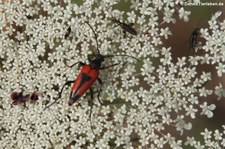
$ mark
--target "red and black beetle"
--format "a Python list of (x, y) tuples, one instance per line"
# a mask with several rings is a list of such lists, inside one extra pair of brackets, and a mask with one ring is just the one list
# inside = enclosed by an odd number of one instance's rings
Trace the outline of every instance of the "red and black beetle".
[(69, 85), (73, 83), (74, 83), (71, 90), (70, 97), (68, 104), (69, 106), (73, 105), (76, 101), (78, 101), (83, 94), (89, 89), (91, 94), (91, 98), (93, 99), (93, 91), (91, 87), (91, 86), (97, 79), (101, 86), (99, 91), (98, 94), (98, 99), (99, 101), (100, 91), (101, 93), (102, 82), (100, 78), (99, 77), (99, 70), (106, 69), (117, 65), (120, 63), (116, 63), (108, 66), (102, 66), (102, 64), (106, 58), (117, 56), (127, 56), (135, 59), (139, 61), (140, 60), (132, 56), (126, 55), (101, 55), (98, 47), (97, 36), (94, 30), (91, 25), (87, 22), (86, 22), (93, 32), (94, 34), (97, 46), (97, 51), (93, 58), (91, 58), (91, 55), (88, 55), (89, 64), (84, 64), (86, 63), (80, 62), (76, 63), (70, 66), (69, 66), (65, 63), (68, 67), (72, 67), (77, 64), (78, 64), (83, 67), (82, 68), (79, 73), (76, 79), (71, 81), (67, 81), (60, 90), (58, 98), (56, 98), (54, 102), (45, 108), (45, 109), (49, 107), (53, 104), (59, 99), (61, 98), (61, 95), (65, 86)]

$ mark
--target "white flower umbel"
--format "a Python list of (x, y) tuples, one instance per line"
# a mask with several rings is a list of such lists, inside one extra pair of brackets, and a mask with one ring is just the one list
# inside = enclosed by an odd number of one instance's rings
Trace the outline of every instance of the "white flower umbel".
[(225, 28), (224, 23), (225, 25), (225, 20), (221, 21), (218, 20), (222, 13), (223, 12), (217, 12), (212, 16), (211, 20), (208, 21), (209, 25), (209, 28), (204, 28), (199, 31), (202, 33), (202, 36), (206, 41), (205, 45), (202, 46), (202, 51), (206, 52), (206, 54), (202, 56), (199, 56), (199, 61), (200, 59), (201, 63), (205, 63), (209, 64), (216, 65), (215, 69), (216, 68), (218, 76), (221, 77), (225, 72), (225, 67), (224, 63), (225, 59), (225, 36), (224, 31), (225, 33)]
[(185, 145), (190, 146), (195, 148), (199, 148), (201, 146), (203, 148), (221, 149), (223, 149), (225, 146), (225, 127), (223, 124), (222, 126), (223, 128), (219, 130), (217, 129), (213, 131), (211, 131), (206, 128), (205, 128), (204, 132), (201, 132), (201, 135), (203, 139), (203, 143), (202, 141), (198, 141), (193, 137), (187, 137), (187, 142), (186, 140)]
[[(176, 135), (182, 135), (186, 131), (192, 131), (192, 121), (205, 114), (208, 118), (213, 117), (213, 111), (216, 107), (213, 101), (204, 100), (214, 94), (221, 100), (225, 96), (223, 83), (219, 82), (214, 89), (210, 89), (206, 86), (212, 79), (213, 72), (204, 71), (200, 73), (196, 70), (203, 64), (214, 66), (219, 77), (224, 77), (224, 71), (225, 47), (224, 20), (218, 21), (222, 13), (218, 12), (214, 14), (209, 22), (209, 28), (200, 29), (201, 36), (205, 41), (198, 50), (204, 53), (204, 55), (187, 56), (174, 58), (172, 52), (173, 48), (165, 46), (164, 42), (173, 35), (170, 26), (178, 20), (189, 21), (190, 12), (182, 7), (183, 1), (174, 2), (170, 0), (163, 1), (139, 0), (123, 1), (109, 0), (100, 2), (100, 1), (89, 0), (82, 3), (68, 0), (40, 0), (36, 1), (28, 0), (18, 0), (10, 1), (0, 2), (0, 96), (1, 100), (0, 109), (0, 148), (141, 148), (181, 148), (187, 144), (195, 148), (224, 146), (225, 142), (222, 135), (219, 131), (211, 132), (206, 128), (202, 134), (206, 141), (204, 145), (191, 137), (186, 140), (178, 139)], [(72, 106), (68, 106), (70, 88), (65, 87), (60, 100), (47, 109), (43, 109), (57, 98), (62, 86), (66, 81), (75, 79), (79, 72), (76, 66), (69, 68), (65, 64), (71, 65), (80, 61), (88, 64), (87, 55), (96, 53), (97, 44), (93, 32), (86, 22), (88, 21), (96, 33), (100, 53), (104, 55), (118, 55), (111, 58), (106, 58), (103, 65), (107, 66), (120, 63), (116, 66), (105, 70), (100, 70), (100, 76), (103, 81), (103, 87), (100, 95), (101, 105), (97, 99), (100, 85), (96, 82), (92, 87), (95, 94), (92, 102), (89, 91), (76, 103)], [(15, 91), (27, 94), (38, 91), (39, 100), (34, 103), (28, 102), (15, 106), (11, 106), (10, 94)], [(137, 31), (137, 35), (129, 34), (130, 26)], [(123, 10), (116, 7), (126, 4), (129, 9)], [(117, 24), (113, 20), (122, 22)], [(139, 58), (139, 61), (131, 57)], [(210, 141), (214, 137), (216, 141)], [(125, 22), (128, 26), (124, 27)]]

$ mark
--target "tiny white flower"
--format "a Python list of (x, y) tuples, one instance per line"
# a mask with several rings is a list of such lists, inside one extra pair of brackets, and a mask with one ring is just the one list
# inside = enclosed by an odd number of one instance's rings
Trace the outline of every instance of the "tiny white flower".
[(127, 13), (128, 17), (128, 21), (131, 23), (135, 22), (136, 18), (136, 15), (134, 11), (129, 12)]
[(187, 111), (186, 115), (190, 115), (193, 120), (195, 117), (195, 112), (196, 114), (198, 110), (193, 108), (193, 105), (190, 105), (190, 106), (186, 108), (186, 112)]
[(225, 72), (225, 65), (221, 63), (220, 62), (218, 66), (216, 66), (218, 76), (221, 77)]
[(209, 118), (213, 117), (213, 113), (212, 110), (213, 110), (217, 107), (213, 104), (212, 103), (209, 107), (205, 101), (201, 106), (200, 104), (200, 106), (202, 110), (201, 114), (207, 115), (208, 119)]
[(176, 23), (176, 21), (172, 16), (175, 11), (173, 10), (175, 9), (170, 9), (169, 7), (165, 7), (164, 10), (164, 14), (163, 21), (167, 23)]
[(225, 90), (220, 83), (217, 87), (216, 85), (214, 92), (216, 96), (217, 94), (218, 98), (217, 97), (218, 101), (220, 99), (223, 97), (225, 97)]
[(205, 131), (200, 134), (203, 135), (204, 139), (206, 140), (211, 138), (212, 136), (211, 137), (212, 132), (210, 131), (206, 128), (205, 127)]
[(222, 133), (219, 132), (219, 130), (215, 130), (214, 134), (215, 140), (222, 140)]
[(172, 33), (167, 26), (164, 30), (163, 28), (159, 31), (161, 31), (160, 36), (164, 36), (166, 40), (167, 38), (168, 40), (168, 36), (171, 35), (172, 35)]
[(185, 145), (187, 145), (194, 146), (196, 143), (195, 139), (193, 138), (195, 137), (187, 137), (187, 142), (186, 140)]
[(182, 19), (186, 22), (190, 21), (189, 20), (189, 17), (188, 16), (192, 13), (189, 11), (185, 11), (183, 7), (179, 9), (179, 15), (180, 19)]
[(212, 90), (208, 90), (204, 87), (203, 87), (199, 89), (199, 95), (205, 97), (212, 94)]

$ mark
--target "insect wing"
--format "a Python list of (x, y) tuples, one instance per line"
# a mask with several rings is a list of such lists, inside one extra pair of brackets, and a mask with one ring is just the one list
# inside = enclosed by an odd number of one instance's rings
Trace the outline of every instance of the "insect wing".
[(84, 65), (79, 74), (73, 85), (72, 89), (71, 90), (69, 105), (71, 105), (77, 101), (90, 87), (96, 80), (97, 79), (99, 75), (99, 71), (90, 67), (89, 65)]

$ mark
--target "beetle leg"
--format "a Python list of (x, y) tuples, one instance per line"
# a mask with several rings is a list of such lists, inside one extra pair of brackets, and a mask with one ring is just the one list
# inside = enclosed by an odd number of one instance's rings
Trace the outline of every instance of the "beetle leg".
[(127, 31), (123, 30), (123, 38), (126, 38), (126, 32)]
[(89, 88), (90, 92), (91, 99), (93, 102), (94, 96), (93, 89), (91, 87)]
[(64, 58), (64, 63), (66, 66), (71, 68), (78, 64), (80, 65), (78, 66), (82, 66), (86, 64), (82, 62), (77, 62), (71, 65), (68, 65), (65, 59)]
[(69, 26), (67, 30), (65, 35), (64, 36), (64, 37), (66, 40), (69, 36), (71, 32), (71, 27)]
[(100, 104), (102, 105), (103, 104), (100, 99), (100, 95), (102, 90), (103, 83), (101, 79), (99, 78), (97, 78), (98, 81), (100, 85), (100, 89), (99, 89), (97, 97)]
[(121, 63), (117, 63), (107, 66), (99, 68), (102, 70), (102, 69), (106, 69), (112, 67), (113, 67), (120, 64)]
[(60, 90), (58, 98), (54, 99), (56, 100), (48, 106), (43, 109), (45, 110), (55, 103), (56, 103), (59, 98), (60, 100), (64, 87), (69, 85), (74, 82), (74, 80), (72, 81), (67, 81), (63, 86), (61, 89), (61, 92)]
[(91, 120), (92, 116), (93, 102), (94, 97), (93, 94), (93, 89), (91, 87), (89, 88), (90, 92), (91, 100), (93, 100), (88, 102), (90, 105), (91, 109), (90, 110), (89, 117), (91, 129), (93, 134), (95, 135), (94, 131), (93, 130), (92, 118)]
[(134, 25), (134, 23), (129, 23), (128, 25), (131, 27), (135, 26)]

